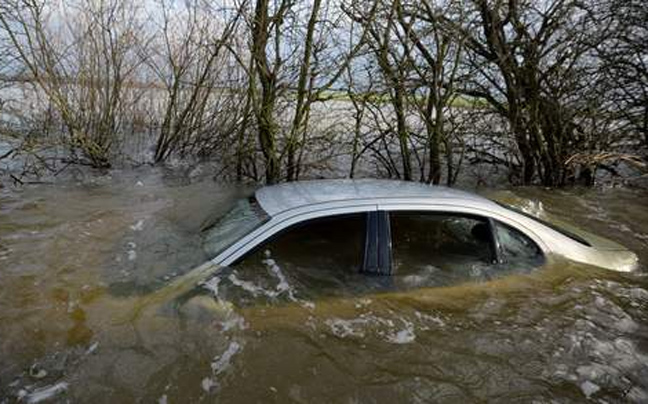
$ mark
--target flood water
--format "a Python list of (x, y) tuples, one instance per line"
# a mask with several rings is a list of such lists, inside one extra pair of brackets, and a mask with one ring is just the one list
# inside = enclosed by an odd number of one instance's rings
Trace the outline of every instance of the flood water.
[(478, 191), (483, 194), (512, 202), (530, 212), (563, 219), (623, 244), (638, 254), (642, 268), (630, 275), (564, 262), (528, 273), (446, 287), (375, 292), (369, 288), (317, 295), (298, 287), (291, 269), (259, 253), (261, 277), (231, 269), (182, 305), (170, 305), (158, 291), (180, 279), (181, 274), (208, 260), (201, 247), (200, 228), (220, 215), (238, 198), (252, 191), (249, 187), (218, 184), (196, 173), (181, 175), (157, 169), (117, 172), (58, 183), (0, 189), (0, 402), (257, 402), (568, 402), (592, 400), (598, 402), (648, 402), (648, 191), (608, 189), (554, 191), (537, 188)]

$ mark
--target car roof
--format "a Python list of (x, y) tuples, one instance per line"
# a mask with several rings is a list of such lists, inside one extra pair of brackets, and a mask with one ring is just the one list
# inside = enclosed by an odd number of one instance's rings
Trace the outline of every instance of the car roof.
[(255, 196), (260, 206), (268, 215), (273, 216), (285, 211), (330, 202), (339, 202), (365, 200), (374, 200), (378, 203), (385, 202), (395, 199), (410, 199), (414, 201), (443, 199), (444, 201), (453, 200), (481, 204), (485, 203), (494, 204), (490, 200), (474, 194), (451, 188), (420, 183), (394, 180), (386, 180), (364, 179), (357, 180), (349, 179), (341, 179), (337, 180), (317, 180), (292, 182), (263, 187), (256, 191)]

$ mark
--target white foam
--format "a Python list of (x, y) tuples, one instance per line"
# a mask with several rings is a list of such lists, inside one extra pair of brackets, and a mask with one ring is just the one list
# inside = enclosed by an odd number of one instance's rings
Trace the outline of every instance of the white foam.
[(597, 393), (601, 388), (596, 384), (590, 381), (584, 381), (580, 386), (581, 389), (584, 395), (589, 399), (592, 395)]
[(203, 390), (209, 393), (212, 389), (218, 386), (218, 384), (214, 379), (206, 377), (201, 382), (201, 386)]
[(130, 229), (134, 231), (139, 231), (143, 230), (144, 222), (143, 218), (142, 220), (137, 221), (135, 224), (130, 226)]
[(221, 322), (221, 326), (223, 331), (228, 331), (234, 329), (244, 330), (248, 327), (247, 326), (243, 317), (239, 316), (234, 316), (234, 317), (227, 320)]
[(440, 327), (444, 327), (446, 324), (444, 320), (439, 317), (423, 313), (416, 311), (415, 314), (418, 319), (427, 323), (433, 323), (439, 326)]
[(414, 328), (413, 324), (407, 321), (403, 320), (405, 324), (405, 328), (396, 332), (395, 334), (391, 334), (387, 336), (387, 340), (392, 343), (397, 344), (407, 344), (412, 342), (417, 338), (414, 332)]
[(214, 297), (218, 298), (219, 285), (221, 281), (220, 277), (216, 276), (215, 276), (202, 284), (202, 286), (211, 292)]
[(301, 300), (300, 303), (302, 306), (303, 307), (307, 309), (312, 311), (313, 310), (316, 308), (316, 304), (315, 303), (311, 301)]
[(241, 347), (239, 343), (235, 341), (231, 341), (226, 351), (222, 355), (215, 357), (211, 365), (212, 371), (217, 375), (223, 372), (230, 366), (231, 360), (236, 354), (240, 351)]
[(264, 295), (268, 295), (268, 291), (260, 287), (249, 281), (241, 280), (233, 273), (228, 276), (228, 278), (233, 285), (237, 286), (250, 293), (255, 297), (261, 294)]
[(57, 395), (62, 393), (68, 389), (69, 385), (65, 382), (60, 382), (53, 385), (34, 390), (34, 391), (25, 395), (26, 402), (32, 404), (41, 402), (49, 399)]
[(369, 330), (374, 329), (373, 333), (390, 343), (397, 344), (405, 344), (413, 342), (416, 338), (415, 327), (413, 323), (401, 318), (399, 322), (404, 326), (399, 327), (393, 320), (374, 316), (370, 313), (362, 313), (359, 317), (352, 319), (345, 319), (335, 318), (326, 320), (325, 323), (334, 335), (340, 338), (346, 338), (351, 337), (360, 338), (364, 338)]
[(545, 210), (541, 201), (527, 200), (521, 208), (522, 211), (536, 217), (541, 217), (545, 216)]
[(267, 249), (265, 252), (267, 258), (262, 261), (268, 270), (270, 274), (278, 279), (278, 283), (275, 288), (275, 291), (270, 293), (272, 297), (277, 297), (284, 293), (287, 293), (290, 300), (295, 301), (294, 291), (281, 269), (274, 260), (275, 259), (270, 258), (270, 253)]
[(334, 335), (341, 338), (352, 337), (359, 337), (361, 338), (365, 336), (364, 331), (356, 329), (356, 325), (363, 325), (367, 323), (367, 319), (355, 319), (351, 320), (337, 319), (330, 319), (325, 321), (325, 322), (329, 327)]
[(99, 342), (94, 342), (94, 343), (90, 345), (90, 347), (86, 350), (86, 354), (91, 354), (95, 352), (98, 348), (99, 344)]

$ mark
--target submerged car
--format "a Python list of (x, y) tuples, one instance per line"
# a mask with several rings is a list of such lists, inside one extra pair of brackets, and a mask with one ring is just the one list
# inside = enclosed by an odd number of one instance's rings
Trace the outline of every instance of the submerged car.
[(333, 243), (316, 245), (308, 251), (312, 259), (347, 255), (353, 271), (364, 274), (383, 275), (413, 274), (414, 269), (452, 278), (458, 272), (487, 268), (493, 272), (513, 266), (528, 270), (536, 268), (557, 257), (618, 271), (632, 271), (639, 262), (635, 254), (612, 241), (575, 229), (566, 230), (515, 209), (474, 194), (445, 187), (390, 180), (315, 180), (262, 187), (250, 198), (239, 201), (231, 211), (204, 231), (205, 248), (212, 258), (210, 263), (220, 267), (236, 265), (256, 251), (264, 250), (268, 244), (290, 233), (298, 234), (287, 240), (297, 249), (308, 244), (309, 240), (333, 226), (343, 229), (332, 236)]

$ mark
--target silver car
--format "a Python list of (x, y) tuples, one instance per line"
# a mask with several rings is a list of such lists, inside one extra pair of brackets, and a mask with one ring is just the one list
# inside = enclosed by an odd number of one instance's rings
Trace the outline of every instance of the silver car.
[[(358, 260), (357, 271), (361, 273), (383, 275), (399, 274), (425, 262), (429, 266), (454, 269), (465, 267), (474, 270), (476, 262), (486, 266), (537, 268), (559, 257), (608, 269), (625, 272), (632, 271), (638, 264), (637, 256), (622, 246), (611, 241), (574, 228), (566, 230), (517, 210), (471, 193), (439, 186), (430, 186), (417, 183), (387, 180), (318, 180), (289, 183), (261, 188), (250, 198), (239, 201), (233, 209), (205, 231), (205, 248), (213, 258), (202, 271), (236, 264), (277, 236), (322, 220), (333, 218), (361, 217), (363, 230), (361, 252), (362, 257)], [(336, 255), (337, 251), (319, 250), (322, 255)]]

